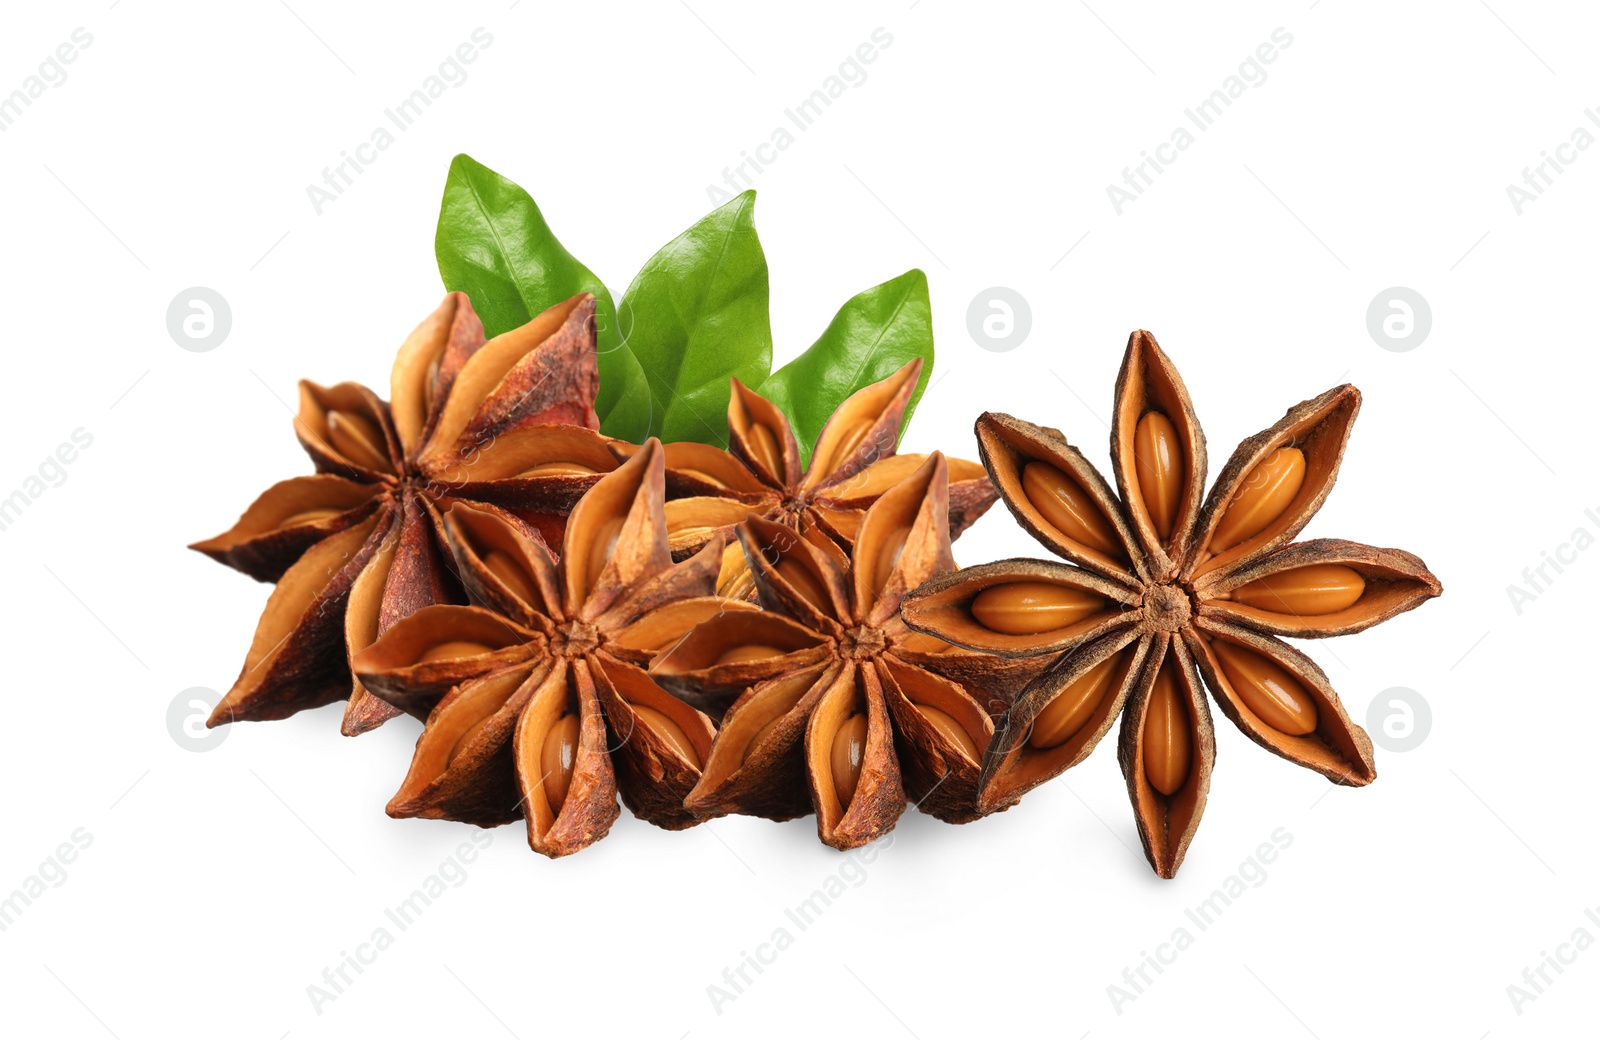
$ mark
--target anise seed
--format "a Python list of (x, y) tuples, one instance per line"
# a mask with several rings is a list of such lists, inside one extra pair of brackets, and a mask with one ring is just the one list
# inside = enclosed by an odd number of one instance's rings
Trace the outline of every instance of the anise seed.
[(1122, 556), (1120, 541), (1113, 528), (1080, 485), (1066, 474), (1048, 463), (1035, 460), (1024, 465), (1022, 481), (1026, 496), (1052, 526), (1067, 539), (1082, 544), (1114, 558)]
[(1283, 447), (1273, 452), (1254, 467), (1241, 484), (1241, 489), (1227, 508), (1216, 528), (1209, 547), (1212, 553), (1219, 553), (1249, 539), (1266, 529), (1285, 512), (1300, 490), (1306, 474), (1305, 456), (1299, 448)]

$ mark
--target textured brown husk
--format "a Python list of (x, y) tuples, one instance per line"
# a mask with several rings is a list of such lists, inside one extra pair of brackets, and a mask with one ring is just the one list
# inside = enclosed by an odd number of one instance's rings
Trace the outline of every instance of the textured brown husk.
[[(263, 582), (274, 582), (314, 544), (367, 519), (381, 505), (372, 486), (329, 474), (318, 474), (284, 480), (272, 486), (250, 505), (235, 526), (220, 535), (188, 546)], [(339, 513), (323, 519), (283, 526), (283, 521), (300, 512), (326, 508), (340, 509)]]
[[(883, 688), (873, 661), (847, 664), (808, 716), (804, 738), (805, 772), (816, 812), (819, 841), (844, 852), (868, 843), (891, 831), (906, 808), (906, 796)], [(831, 749), (839, 728), (856, 707), (864, 707), (868, 723), (868, 734), (855, 790), (848, 806), (840, 804), (831, 768)]]
[[(1176, 572), (1182, 537), (1194, 522), (1201, 506), (1207, 462), (1206, 445), (1191, 399), (1179, 373), (1149, 333), (1139, 330), (1131, 334), (1115, 389), (1115, 408), (1111, 433), (1111, 459), (1114, 478), (1123, 502), (1127, 504), (1127, 517), (1144, 550), (1151, 579), (1167, 580)], [(1173, 534), (1164, 544), (1153, 525), (1136, 476), (1134, 439), (1137, 423), (1144, 413), (1155, 408), (1172, 420), (1180, 439), (1186, 463), (1180, 507), (1173, 524)]]
[[(849, 546), (865, 509), (924, 463), (926, 457), (894, 455), (903, 416), (921, 372), (921, 359), (914, 359), (888, 378), (858, 391), (841, 404), (820, 432), (809, 470), (801, 470), (799, 448), (787, 418), (772, 404), (734, 378), (729, 408), (729, 451), (702, 445), (669, 445), (667, 490), (675, 497), (668, 510), (670, 542), (676, 557), (696, 551), (710, 538), (720, 535), (732, 542), (734, 530), (751, 513), (799, 532), (820, 531), (844, 549)], [(950, 459), (947, 464), (948, 499), (946, 513), (951, 538), (958, 536), (992, 505), (996, 494), (986, 474), (974, 463)], [(736, 557), (718, 587), (723, 594), (754, 597), (747, 571)], [(620, 459), (630, 456), (635, 449), (617, 442), (611, 448)], [(769, 440), (779, 453), (770, 465), (761, 444)]]
[[(506, 509), (456, 502), (444, 522), (445, 537), (469, 595), (480, 605), (435, 605), (399, 622), (356, 658), (357, 672), (373, 693), (409, 708), (447, 681), (455, 686), (430, 716), (394, 812), (445, 816), (483, 812), (452, 774), (473, 769), (472, 785), (495, 793), (490, 805), (504, 808), (504, 791), (515, 785), (517, 813), (526, 816), (530, 847), (550, 857), (570, 855), (603, 836), (619, 813), (617, 795), (642, 819), (673, 830), (694, 825), (711, 814), (683, 805), (700, 776), (699, 763), (689, 761), (635, 712), (635, 704), (656, 710), (676, 723), (702, 758), (710, 752), (715, 728), (708, 716), (671, 697), (640, 668), (661, 647), (677, 645), (695, 621), (722, 614), (710, 602), (721, 550), (715, 543), (683, 563), (671, 563), (663, 517), (664, 461), (660, 444), (653, 439), (618, 468), (600, 478), (571, 515), (559, 564), (541, 538)], [(447, 710), (510, 667), (527, 669), (532, 676), (503, 707), (482, 736), (443, 777), (429, 776), (432, 749), (446, 739), (433, 731), (456, 722)], [(546, 736), (569, 711), (582, 719), (570, 786), (558, 813), (552, 811), (539, 770)], [(457, 638), (491, 647), (490, 653), (423, 665), (412, 663), (431, 646)], [(492, 552), (519, 563), (525, 580), (510, 585), (485, 561)], [(600, 550), (594, 542), (609, 532), (615, 537)], [(601, 565), (588, 573), (592, 556)]]
[(371, 534), (377, 525), (377, 518), (318, 542), (286, 573), (272, 593), (263, 612), (239, 678), (219, 702), (206, 724), (212, 726), (241, 719), (278, 719), (349, 696), (350, 689), (341, 629), (342, 614), (356, 576), (377, 548)]
[[(1183, 576), (1192, 577), (1224, 567), (1235, 567), (1288, 544), (1313, 517), (1332, 490), (1360, 404), (1360, 392), (1348, 383), (1294, 406), (1276, 424), (1239, 444), (1215, 482), (1193, 533)], [(1248, 473), (1267, 456), (1284, 445), (1298, 447), (1306, 456), (1306, 473), (1302, 489), (1280, 519), (1260, 533), (1214, 557), (1206, 549), (1216, 527)]]
[[(902, 616), (909, 627), (972, 650), (1003, 657), (1033, 657), (1061, 653), (1088, 642), (1108, 631), (1135, 622), (1138, 596), (1127, 587), (1088, 572), (1048, 561), (1011, 559), (936, 575), (916, 590), (916, 596), (903, 605)], [(1016, 635), (989, 630), (970, 614), (971, 601), (988, 587), (1022, 581), (1043, 582), (1096, 593), (1107, 598), (1107, 609), (1067, 627), (1033, 635)]]
[[(1199, 685), (1202, 678), (1227, 716), (1256, 743), (1345, 785), (1369, 783), (1374, 775), (1370, 740), (1349, 718), (1320, 668), (1275, 636), (1333, 636), (1359, 631), (1413, 608), (1442, 591), (1438, 580), (1412, 554), (1331, 539), (1287, 544), (1307, 525), (1332, 488), (1361, 397), (1346, 385), (1295, 406), (1275, 425), (1241, 443), (1205, 497), (1205, 439), (1178, 371), (1147, 332), (1132, 334), (1117, 382), (1111, 441), (1113, 470), (1120, 496), (1058, 431), (992, 412), (980, 417), (975, 427), (984, 463), (1013, 516), (1044, 546), (1083, 570), (1040, 561), (1007, 561), (933, 577), (903, 600), (902, 617), (912, 631), (1035, 665), (1038, 671), (1015, 698), (984, 755), (978, 810), (1002, 810), (1032, 788), (1084, 760), (1121, 714), (1120, 756), (1147, 857), (1160, 876), (1173, 876), (1198, 825), (1213, 752), (1213, 728)], [(968, 606), (983, 589), (1018, 581), (1050, 581), (1105, 595), (1118, 612), (1081, 620), (1067, 638), (995, 634), (977, 623)], [(1317, 730), (1297, 738), (1269, 728), (1243, 704), (1214, 660), (1212, 641), (1223, 637), (1264, 654), (1301, 680), (1318, 710)], [(1188, 785), (1171, 798), (1158, 794), (1145, 777), (1142, 762), (1143, 726), (1155, 677), (1165, 654), (1172, 653), (1189, 706), (1195, 756)], [(1270, 453), (1288, 445), (1305, 452), (1306, 476), (1294, 499), (1262, 531), (1214, 557), (1207, 555), (1213, 532), (1254, 469)], [(1248, 607), (1229, 598), (1242, 584), (1314, 564), (1337, 564), (1355, 569), (1366, 583), (1357, 603), (1336, 613), (1305, 617)], [(1073, 541), (1055, 529), (1026, 497), (1020, 474), (1028, 460), (1046, 461), (1077, 482), (1123, 543), (1115, 557)], [(1137, 477), (1136, 431), (1141, 418), (1154, 409), (1172, 421), (1182, 472), (1175, 477), (1171, 533), (1161, 539)], [(1028, 743), (1037, 718), (1078, 679), (1116, 654), (1112, 684), (1077, 730), (1049, 749)]]
[[(1138, 683), (1153, 640), (1135, 628), (1116, 630), (1055, 659), (1051, 668), (1028, 685), (1014, 701), (986, 751), (980, 781), (979, 809), (986, 813), (1011, 807), (1025, 794), (1087, 758), (1115, 724), (1133, 687)], [(1093, 716), (1068, 740), (1054, 748), (1035, 749), (1027, 745), (1037, 716), (1070, 685), (1109, 656), (1127, 654), (1123, 670)]]
[(899, 739), (895, 744), (905, 793), (921, 811), (947, 823), (967, 823), (984, 814), (977, 810), (980, 763), (967, 757), (921, 715), (915, 704), (927, 702), (955, 717), (980, 749), (988, 745), (995, 726), (988, 712), (958, 685), (900, 660), (891, 652), (877, 663), (876, 676)]
[(638, 702), (667, 714), (685, 733), (703, 763), (717, 731), (709, 717), (666, 694), (638, 667), (599, 654), (588, 658), (597, 693), (610, 733), (612, 758), (623, 802), (636, 817), (666, 829), (685, 829), (715, 815), (690, 811), (683, 802), (700, 778), (700, 765), (685, 759), (663, 738), (639, 720), (631, 705)]
[[(1130, 696), (1123, 714), (1118, 749), (1119, 763), (1124, 774), (1146, 857), (1158, 876), (1168, 879), (1174, 878), (1200, 823), (1208, 793), (1215, 754), (1215, 738), (1209, 707), (1181, 640), (1167, 638), (1165, 648), (1158, 643), (1147, 657), (1139, 683)], [(1166, 653), (1174, 653), (1180, 662), (1177, 672), (1188, 710), (1194, 754), (1185, 786), (1171, 796), (1163, 795), (1148, 783), (1143, 763), (1145, 721), (1153, 683)]]
[[(899, 618), (899, 602), (909, 588), (953, 564), (949, 550), (946, 461), (935, 452), (904, 481), (880, 495), (864, 516), (849, 557), (842, 560), (785, 526), (752, 515), (737, 529), (765, 614), (728, 613), (709, 619), (651, 665), (652, 675), (673, 689), (715, 704), (739, 692), (724, 718), (700, 783), (685, 803), (697, 810), (717, 809), (778, 819), (816, 812), (820, 840), (838, 849), (854, 848), (888, 831), (904, 810), (908, 788), (925, 812), (956, 823), (972, 818), (978, 768), (922, 717), (912, 701), (921, 693), (983, 739), (993, 727), (987, 708), (1006, 704), (1010, 693), (986, 686), (984, 682), (1028, 670), (980, 664), (976, 653), (940, 654), (910, 648), (928, 641), (910, 632)], [(831, 762), (832, 739), (845, 720), (858, 711), (867, 717), (868, 735), (854, 796), (848, 806), (837, 805)], [(788, 654), (733, 666), (712, 666), (727, 650), (757, 642), (792, 649)], [(801, 567), (823, 594), (824, 603), (814, 604), (786, 577), (785, 567)], [(931, 663), (937, 660), (960, 680), (942, 678)], [(780, 721), (753, 746), (753, 737), (774, 718)]]
[(1205, 575), (1213, 580), (1203, 583), (1207, 597), (1224, 597), (1240, 586), (1260, 578), (1316, 564), (1336, 564), (1350, 567), (1362, 575), (1368, 584), (1360, 599), (1350, 607), (1333, 615), (1303, 616), (1273, 612), (1220, 598), (1213, 598), (1203, 604), (1199, 615), (1281, 636), (1312, 638), (1354, 634), (1415, 608), (1443, 591), (1438, 580), (1419, 558), (1402, 550), (1377, 548), (1339, 539), (1316, 539), (1286, 547), (1248, 567)]
[[(441, 512), (455, 501), (498, 504), (550, 536), (559, 535), (577, 496), (600, 479), (597, 474), (522, 476), (534, 464), (578, 458), (600, 472), (616, 466), (591, 409), (595, 385), (593, 297), (581, 293), (488, 343), (465, 295), (453, 292), (405, 339), (391, 373), (392, 406), (361, 385), (301, 383), (294, 430), (320, 475), (282, 482), (260, 497), (228, 532), (193, 547), (258, 578), (280, 580), (318, 608), (299, 617), (305, 631), (284, 625), (282, 596), (261, 623), (280, 645), (264, 668), (260, 651), (253, 651), (241, 680), (210, 722), (276, 718), (335, 699), (331, 690), (342, 686), (347, 702), (342, 731), (360, 733), (399, 713), (354, 679), (348, 662), (402, 619), (427, 606), (468, 602), (451, 561), (446, 560)], [(349, 565), (305, 564), (320, 547), (337, 541)], [(307, 523), (283, 523), (308, 509), (338, 509), (334, 515)], [(434, 689), (412, 702), (411, 709), (424, 715), (444, 689)], [(355, 424), (342, 440), (329, 414), (336, 411)], [(357, 529), (368, 531), (366, 543), (350, 547), (340, 536)], [(342, 635), (342, 665), (327, 648)]]
[[(1073, 563), (1130, 587), (1146, 573), (1146, 562), (1118, 505), (1112, 488), (1079, 451), (1054, 432), (1002, 413), (985, 412), (974, 424), (982, 459), (1001, 497), (1017, 521), (1044, 547)], [(1026, 462), (1035, 460), (1049, 463), (1076, 480), (1098, 506), (1123, 541), (1128, 558), (1119, 560), (1062, 536), (1031, 503), (1022, 489), (1021, 472)]]
[[(386, 810), (390, 817), (448, 819), (485, 826), (496, 826), (522, 818), (522, 795), (516, 782), (512, 743), (516, 722), (530, 695), (547, 679), (550, 668), (524, 663), (462, 683), (439, 702), (430, 715), (407, 776)], [(448, 754), (472, 720), (485, 717), (479, 712), (467, 711), (474, 696), (507, 693), (506, 699), (488, 716), (490, 721), (440, 769), (434, 754)], [(465, 717), (460, 724), (451, 725), (458, 712)]]
[[(1223, 713), (1251, 739), (1275, 754), (1319, 773), (1344, 786), (1364, 786), (1376, 778), (1372, 743), (1363, 729), (1352, 722), (1324, 672), (1307, 656), (1278, 639), (1209, 618), (1201, 618), (1185, 638)], [(1317, 704), (1318, 728), (1307, 736), (1289, 736), (1267, 727), (1242, 703), (1220, 670), (1207, 640), (1211, 638), (1225, 638), (1265, 655), (1298, 679)]]

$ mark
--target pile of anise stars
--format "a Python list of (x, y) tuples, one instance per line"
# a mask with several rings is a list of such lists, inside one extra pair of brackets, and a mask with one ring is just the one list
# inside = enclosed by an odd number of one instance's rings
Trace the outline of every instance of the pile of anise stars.
[[(805, 469), (791, 425), (775, 405), (733, 381), (728, 446), (619, 442), (597, 432), (594, 297), (582, 294), (489, 341), (465, 294), (451, 293), (399, 348), (387, 402), (360, 384), (302, 385), (295, 431), (317, 471), (270, 487), (227, 532), (193, 547), (262, 581), (276, 582), (238, 677), (209, 722), (276, 719), (342, 699), (344, 732), (354, 736), (403, 713), (423, 721), (413, 760), (387, 812), (492, 826), (525, 819), (531, 848), (556, 858), (604, 837), (621, 809), (672, 830), (731, 812), (784, 820), (814, 813), (821, 841), (844, 850), (885, 834), (909, 804), (952, 824), (981, 818), (1085, 758), (1120, 716), (1120, 757), (1148, 859), (1161, 876), (1173, 876), (1200, 819), (1215, 753), (1203, 683), (1243, 733), (1274, 752), (1351, 786), (1373, 780), (1371, 745), (1315, 664), (1277, 636), (1319, 637), (1358, 631), (1438, 595), (1439, 582), (1410, 554), (1333, 540), (1289, 544), (1331, 490), (1360, 396), (1351, 386), (1330, 390), (1239, 447), (1204, 503), (1205, 441), (1178, 373), (1147, 333), (1133, 335), (1118, 384), (1111, 450), (1116, 491), (1057, 431), (987, 412), (976, 425), (984, 463), (894, 453), (921, 361), (851, 395), (823, 428)], [(956, 570), (950, 542), (994, 503), (998, 491), (1019, 522), (1067, 564), (1017, 560)]]

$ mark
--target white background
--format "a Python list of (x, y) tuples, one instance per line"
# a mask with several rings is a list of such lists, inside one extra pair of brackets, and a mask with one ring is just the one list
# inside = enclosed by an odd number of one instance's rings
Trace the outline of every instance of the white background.
[[(94, 442), (0, 537), (7, 620), (0, 895), (26, 882), (79, 827), (93, 841), (0, 936), (0, 1020), (7, 1035), (297, 1037), (371, 1035), (807, 1036), (970, 1037), (1029, 1023), (1055, 1037), (1169, 1036), (1199, 1028), (1240, 1036), (1568, 1036), (1593, 1033), (1600, 950), (1586, 949), (1535, 999), (1515, 1006), (1506, 989), (1581, 928), (1600, 939), (1593, 802), (1595, 726), (1593, 550), (1516, 609), (1507, 590), (1580, 529), (1600, 534), (1591, 396), (1598, 148), (1583, 153), (1519, 216), (1505, 191), (1600, 106), (1592, 13), (1575, 4), (1312, 2), (1211, 5), (874, 3), (778, 8), (718, 1), (621, 5), (197, 3), (97, 0), (9, 9), (0, 42), (0, 93), (10, 93), (80, 25), (94, 42), (0, 137), (6, 379), (0, 498), (18, 489), (79, 426)], [(1348, 791), (1264, 753), (1221, 718), (1210, 807), (1177, 881), (1160, 882), (1143, 862), (1112, 744), (1008, 813), (958, 829), (910, 813), (849, 890), (804, 932), (784, 916), (847, 862), (816, 842), (812, 823), (728, 819), (675, 835), (623, 818), (606, 841), (558, 863), (531, 854), (518, 827), (502, 828), (454, 886), (319, 1012), (308, 993), (477, 830), (384, 817), (419, 727), (405, 718), (356, 741), (338, 736), (338, 707), (234, 729), (207, 754), (168, 733), (167, 706), (188, 687), (228, 688), (269, 590), (182, 548), (225, 528), (268, 483), (310, 470), (289, 429), (296, 378), (385, 383), (393, 349), (441, 296), (431, 242), (449, 157), (463, 150), (527, 186), (564, 242), (619, 293), (650, 253), (712, 207), (707, 191), (880, 26), (894, 38), (849, 90), (756, 177), (779, 362), (805, 349), (848, 295), (918, 265), (931, 279), (939, 363), (904, 447), (975, 457), (971, 420), (986, 407), (1059, 427), (1103, 464), (1112, 383), (1129, 330), (1149, 327), (1185, 373), (1219, 469), (1233, 445), (1302, 399), (1347, 380), (1366, 396), (1337, 490), (1307, 532), (1405, 548), (1423, 556), (1447, 588), (1443, 598), (1360, 636), (1309, 645), (1358, 721), (1389, 687), (1414, 689), (1432, 709), (1432, 730), (1415, 751), (1378, 751), (1379, 781)], [(305, 192), (480, 25), (494, 40), (454, 87), (319, 216)], [(1294, 42), (1120, 217), (1105, 192), (1281, 26)], [(182, 351), (166, 331), (167, 304), (188, 286), (213, 287), (232, 304), (232, 333), (211, 353)], [(1432, 332), (1411, 352), (1381, 350), (1366, 330), (1368, 304), (1392, 285), (1414, 288), (1432, 305)], [(967, 306), (997, 285), (1030, 302), (1032, 330), (1013, 351), (985, 352), (967, 335)], [(1282, 827), (1290, 846), (1203, 932), (1187, 917)], [(956, 546), (962, 563), (1041, 553), (998, 506)], [(707, 991), (782, 926), (795, 938), (735, 1000), (716, 1005)], [(1183, 927), (1194, 939), (1135, 999), (1116, 1005), (1107, 991)]]

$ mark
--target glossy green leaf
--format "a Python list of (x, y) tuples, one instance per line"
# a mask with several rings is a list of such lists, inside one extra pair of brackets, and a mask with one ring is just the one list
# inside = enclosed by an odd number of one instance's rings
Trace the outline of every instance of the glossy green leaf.
[(533, 199), (517, 184), (462, 153), (452, 160), (444, 192), (435, 240), (437, 262), (447, 290), (467, 293), (490, 338), (518, 327), (551, 306), (585, 290), (596, 295), (600, 385), (596, 405), (603, 433), (632, 441), (642, 441), (650, 428), (651, 410), (643, 369), (621, 338), (610, 293), (600, 280), (565, 249), (550, 229)]
[(843, 305), (816, 342), (801, 355), (775, 372), (756, 389), (789, 416), (806, 463), (823, 426), (840, 404), (858, 390), (886, 378), (918, 356), (925, 364), (901, 425), (904, 430), (928, 382), (935, 361), (927, 278), (921, 270), (914, 269), (857, 295)]
[(645, 265), (624, 295), (618, 312), (624, 341), (644, 368), (653, 405), (649, 433), (666, 441), (695, 441), (726, 446), (730, 375), (753, 387), (767, 378), (771, 362), (768, 269), (753, 221), (755, 191), (747, 191), (709, 214), (656, 253)]

